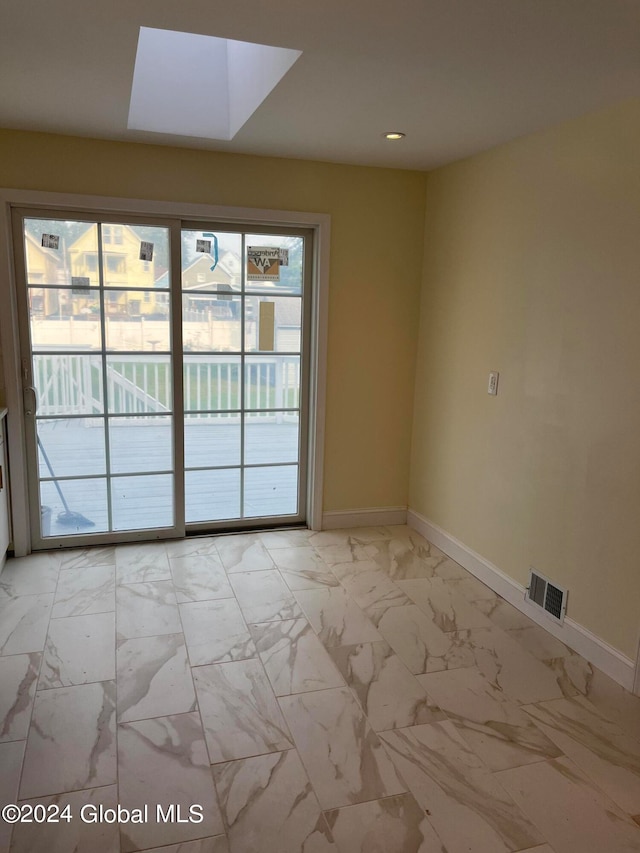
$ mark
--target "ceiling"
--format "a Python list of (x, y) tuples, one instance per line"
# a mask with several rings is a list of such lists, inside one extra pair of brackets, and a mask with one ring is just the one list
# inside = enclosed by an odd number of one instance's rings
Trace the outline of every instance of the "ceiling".
[[(0, 7), (0, 127), (266, 155), (401, 168), (427, 169), (640, 94), (640, 2), (633, 0), (367, 0), (173, 0), (109, 0), (103, 4), (85, 0), (2, 0)], [(140, 26), (181, 31), (302, 50), (302, 56), (230, 142), (126, 129), (138, 35)], [(381, 135), (388, 130), (403, 130), (408, 136), (399, 142), (387, 142)]]

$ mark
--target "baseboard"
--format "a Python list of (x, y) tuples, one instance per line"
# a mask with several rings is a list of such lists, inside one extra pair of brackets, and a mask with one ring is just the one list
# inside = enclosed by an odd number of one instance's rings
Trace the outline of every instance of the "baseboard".
[(373, 526), (400, 525), (407, 523), (407, 506), (403, 507), (387, 507), (324, 512), (322, 518), (322, 529), (332, 529)]
[(636, 662), (627, 657), (583, 626), (567, 616), (561, 626), (525, 600), (525, 588), (483, 557), (450, 534), (414, 510), (409, 509), (407, 513), (407, 524), (421, 534), (433, 544), (520, 611), (628, 690), (633, 691), (636, 678)]

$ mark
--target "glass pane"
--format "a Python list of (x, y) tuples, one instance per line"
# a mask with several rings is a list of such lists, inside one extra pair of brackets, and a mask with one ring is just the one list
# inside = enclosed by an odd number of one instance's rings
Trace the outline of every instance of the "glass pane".
[(109, 418), (110, 461), (112, 473), (135, 473), (173, 470), (172, 417), (143, 416), (145, 417)]
[(96, 224), (74, 221), (29, 218), (24, 220), (26, 266), (27, 272), (27, 283), (31, 285), (48, 284), (63, 286), (71, 286), (73, 277), (84, 279), (83, 284), (96, 288), (99, 284), (98, 233)]
[(194, 351), (238, 352), (241, 348), (241, 298), (224, 294), (196, 294), (183, 294), (183, 348), (185, 352)]
[(106, 473), (104, 424), (103, 418), (76, 418), (72, 419), (37, 420), (37, 435), (39, 466), (40, 477), (55, 477), (101, 475)]
[[(247, 351), (266, 351), (301, 352), (301, 317), (302, 303), (301, 298), (261, 296), (247, 296), (245, 300), (245, 347)], [(274, 303), (272, 308), (268, 303)]]
[(153, 413), (158, 414), (169, 412), (172, 408), (172, 382), (170, 356), (141, 354), (126, 356), (107, 356), (107, 377), (108, 407), (111, 414)]
[[(111, 286), (132, 288), (136, 287), (169, 289), (169, 230), (162, 227), (104, 223), (102, 227), (103, 277), (105, 286)], [(151, 306), (157, 307), (153, 298), (147, 304), (145, 313), (152, 313)]]
[(117, 477), (111, 480), (113, 530), (149, 529), (174, 526), (173, 497), (173, 478), (171, 474), (122, 477)]
[(33, 348), (50, 349), (84, 350), (101, 349), (101, 333), (100, 302), (98, 293), (87, 288), (78, 289), (38, 288), (31, 287), (28, 292), (31, 340)]
[(106, 348), (112, 350), (170, 351), (170, 332), (168, 294), (163, 292), (142, 291), (104, 290), (104, 299), (106, 342)]
[(244, 494), (244, 516), (249, 517), (287, 515), (297, 514), (298, 476), (298, 466), (282, 466), (280, 467), (251, 468), (245, 469)]
[(55, 482), (49, 481), (40, 483), (40, 502), (43, 539), (52, 536), (67, 536), (108, 531), (108, 517), (106, 479), (88, 479), (56, 481), (64, 500), (56, 488)]
[(185, 416), (185, 467), (199, 467), (233, 465), (240, 465), (241, 428), (239, 415), (234, 416), (204, 414)]
[(278, 412), (273, 414), (266, 413), (246, 414), (245, 419), (245, 439), (244, 444), (245, 464), (267, 464), (289, 462), (298, 463), (299, 429), (299, 415), (295, 412)]
[(226, 519), (232, 519), (240, 517), (240, 469), (223, 469), (204, 471), (187, 471), (185, 475), (185, 495), (186, 522), (191, 523)]
[(277, 280), (263, 280), (251, 278), (252, 274), (259, 275), (254, 268), (247, 265), (246, 287), (247, 291), (272, 292), (276, 291), (302, 294), (304, 241), (302, 237), (274, 235), (246, 235), (246, 242), (247, 252), (252, 248), (275, 248), (284, 250), (278, 265)]
[(240, 386), (241, 366), (240, 358), (235, 356), (204, 356), (184, 355), (184, 406), (186, 411), (205, 411), (238, 410), (241, 404), (241, 390)]
[(299, 408), (300, 364), (300, 358), (296, 356), (248, 356), (245, 362), (245, 408), (254, 409)]
[[(196, 291), (211, 290), (231, 293), (240, 291), (242, 270), (241, 253), (241, 235), (236, 233), (182, 230), (182, 290), (187, 291)], [(217, 264), (216, 261), (216, 239), (217, 241)]]
[(37, 414), (41, 416), (80, 414), (97, 414), (103, 412), (103, 382), (100, 356), (72, 355), (33, 355), (33, 382), (37, 395)]

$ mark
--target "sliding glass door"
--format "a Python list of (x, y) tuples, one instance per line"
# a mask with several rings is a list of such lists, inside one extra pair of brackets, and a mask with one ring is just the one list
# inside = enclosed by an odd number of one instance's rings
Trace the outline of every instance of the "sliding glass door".
[(182, 334), (184, 354), (185, 464), (186, 524), (194, 526), (228, 522), (234, 526), (304, 520), (306, 408), (300, 382), (307, 370), (305, 319), (310, 261), (304, 234), (278, 233), (265, 234), (196, 226), (182, 230)]
[(310, 233), (275, 230), (270, 234), (216, 224), (139, 221), (60, 216), (22, 211), (15, 214), (17, 272), (22, 285), (20, 296), (21, 336), (33, 547), (183, 535), (186, 530), (236, 529), (305, 521), (309, 291), (311, 275)]

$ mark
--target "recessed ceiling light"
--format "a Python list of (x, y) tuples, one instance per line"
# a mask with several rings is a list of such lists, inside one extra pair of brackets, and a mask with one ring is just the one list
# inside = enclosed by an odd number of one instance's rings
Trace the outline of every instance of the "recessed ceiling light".
[(398, 140), (403, 138), (407, 135), (405, 133), (396, 131), (391, 131), (383, 134), (384, 138), (391, 140)]

